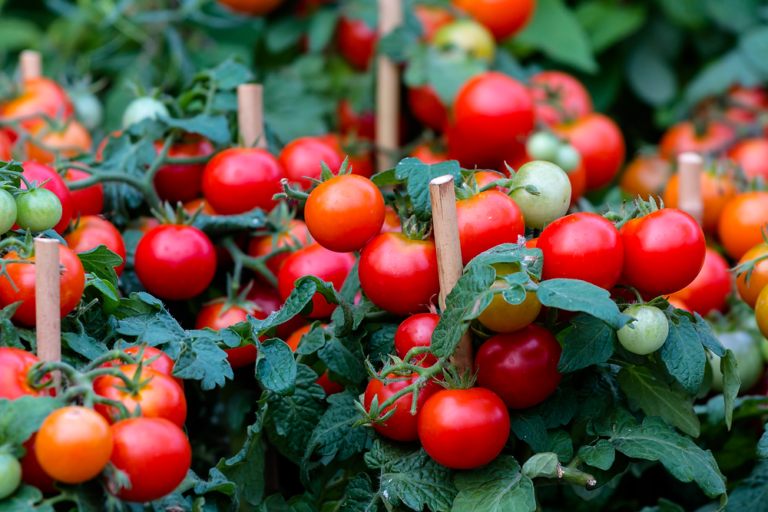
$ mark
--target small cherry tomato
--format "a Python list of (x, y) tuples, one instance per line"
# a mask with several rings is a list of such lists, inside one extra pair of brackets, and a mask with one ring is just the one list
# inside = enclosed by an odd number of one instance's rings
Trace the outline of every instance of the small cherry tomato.
[(337, 31), (337, 41), (340, 53), (348, 63), (359, 70), (367, 70), (374, 55), (375, 51), (375, 46), (378, 39), (377, 31), (375, 27), (370, 27), (366, 22), (361, 19), (352, 19), (342, 16), (339, 20)]
[[(751, 335), (743, 331), (721, 333), (716, 336), (725, 349), (732, 351), (736, 358), (741, 385), (740, 390), (747, 391), (755, 385), (764, 374), (764, 364), (759, 344)], [(710, 353), (709, 360), (713, 375), (712, 384), (712, 390), (718, 393), (723, 392), (723, 376), (720, 370), (720, 357)]]
[[(768, 284), (768, 259), (756, 263), (752, 272), (749, 281), (746, 280), (746, 272), (736, 277), (736, 285), (739, 296), (751, 307), (754, 308), (759, 294)], [(745, 253), (739, 261), (739, 265), (747, 261), (768, 255), (768, 244), (762, 243), (754, 247)]]
[(503, 40), (521, 31), (531, 19), (536, 8), (536, 0), (452, 0), (453, 5), (459, 9), (464, 11), (488, 28), (499, 41)]
[[(479, 315), (478, 320), (486, 327), (496, 332), (505, 333), (517, 331), (531, 324), (538, 316), (541, 311), (542, 306), (535, 292), (526, 292), (526, 297), (521, 304), (511, 304), (506, 302), (501, 294), (494, 295), (492, 301), (486, 309)], [(496, 279), (491, 287), (492, 290), (509, 288), (508, 284), (502, 279)]]
[(415, 147), (409, 156), (418, 159), (425, 164), (430, 165), (441, 163), (448, 160), (448, 156), (446, 152), (427, 142), (424, 142)]
[(726, 118), (733, 122), (741, 124), (749, 124), (755, 121), (757, 114), (768, 109), (768, 93), (762, 86), (746, 87), (738, 85), (733, 85), (726, 95), (728, 101), (731, 105), (724, 112)]
[(492, 33), (484, 26), (470, 19), (460, 19), (444, 26), (434, 35), (433, 45), (441, 50), (458, 51), (470, 57), (490, 64), (494, 61), (496, 49), (495, 41)]
[[(540, 161), (534, 161), (521, 166), (515, 175), (513, 185), (515, 189), (510, 195), (522, 212), (526, 227), (541, 229), (547, 224), (565, 215), (570, 205), (572, 189), (568, 175), (556, 165), (548, 162)], [(539, 193), (538, 195), (530, 193), (523, 188), (530, 185), (535, 186)]]
[(136, 98), (130, 102), (123, 113), (122, 122), (122, 128), (126, 129), (147, 119), (156, 119), (161, 116), (166, 117), (170, 117), (170, 113), (163, 102), (153, 97), (146, 96)]
[(122, 273), (125, 265), (126, 251), (124, 241), (120, 232), (112, 223), (97, 216), (84, 216), (80, 218), (77, 228), (65, 236), (65, 240), (70, 248), (76, 253), (80, 253), (88, 251), (102, 245), (106, 246), (108, 249), (122, 258), (123, 263), (114, 268), (119, 277)]
[(49, 190), (42, 188), (36, 188), (18, 195), (15, 202), (16, 210), (16, 223), (19, 228), (23, 230), (29, 230), (33, 232), (40, 232), (51, 229), (59, 223), (62, 217), (62, 205), (57, 196)]
[(447, 109), (431, 85), (427, 84), (419, 87), (408, 88), (407, 97), (408, 105), (415, 118), (424, 125), (435, 130), (442, 130), (447, 122), (448, 118)]
[[(413, 347), (429, 347), (431, 343), (432, 334), (440, 319), (439, 315), (432, 313), (421, 313), (406, 318), (399, 326), (394, 337), (394, 345), (398, 357), (404, 358)], [(430, 353), (426, 353), (415, 358), (424, 366), (431, 366), (437, 362), (437, 358)]]
[(636, 321), (626, 325), (617, 331), (618, 340), (625, 349), (634, 354), (645, 355), (655, 352), (664, 344), (668, 336), (669, 324), (665, 315), (660, 309), (650, 306), (638, 304), (628, 307), (623, 314), (636, 318)]
[(0, 500), (3, 500), (14, 493), (21, 483), (22, 477), (22, 466), (18, 459), (9, 453), (4, 452), (0, 452)]
[(534, 74), (530, 79), (530, 87), (532, 95), (536, 103), (535, 108), (536, 118), (549, 126), (557, 125), (570, 120), (575, 120), (590, 114), (593, 110), (592, 100), (589, 93), (581, 82), (574, 77), (561, 71), (549, 70)]
[(761, 229), (768, 218), (768, 192), (754, 191), (741, 194), (728, 201), (722, 210), (718, 225), (718, 234), (721, 242), (729, 256), (734, 259), (739, 259), (748, 251), (755, 246), (763, 242)]
[[(70, 191), (73, 205), (73, 217), (89, 215), (98, 215), (102, 212), (104, 200), (104, 186), (100, 183), (80, 190)], [(85, 179), (91, 176), (89, 173), (76, 169), (68, 169), (64, 177), (68, 184)]]
[[(74, 207), (70, 191), (62, 177), (51, 168), (45, 165), (35, 162), (24, 162), (22, 165), (24, 169), (24, 175), (28, 182), (37, 181), (38, 185), (47, 181), (43, 188), (53, 192), (58, 198), (61, 204), (62, 210), (61, 218), (57, 224), (53, 228), (58, 234), (63, 234), (68, 226), (73, 214)], [(26, 185), (22, 180), (20, 188), (27, 189)]]
[(669, 128), (662, 137), (659, 146), (659, 152), (661, 156), (670, 160), (676, 158), (680, 153), (691, 152), (710, 154), (716, 153), (728, 146), (736, 138), (736, 130), (729, 125), (721, 122), (713, 122), (700, 126), (691, 121), (682, 121)]
[[(672, 174), (672, 168), (668, 161), (656, 155), (645, 156), (639, 155), (628, 164), (620, 180), (620, 187), (631, 197), (636, 198), (639, 196), (646, 200), (651, 196), (658, 198), (660, 193), (664, 190)], [(663, 201), (669, 206), (666, 199)]]
[(342, 99), (338, 104), (337, 109), (337, 117), (339, 125), (339, 131), (345, 135), (353, 134), (360, 139), (375, 139), (375, 115), (374, 111), (356, 112), (348, 99)]
[[(154, 186), (161, 200), (168, 201), (173, 204), (192, 200), (198, 197), (202, 191), (202, 179), (205, 168), (205, 164), (182, 165), (178, 164), (166, 164), (159, 168), (154, 178)], [(171, 146), (168, 151), (167, 158), (188, 159), (208, 156), (214, 153), (214, 146), (206, 138), (194, 136)], [(164, 145), (163, 141), (156, 141), (154, 145), (156, 154), (160, 154)]]
[(761, 176), (764, 180), (768, 179), (768, 139), (762, 138), (743, 139), (737, 143), (728, 151), (727, 156), (742, 168), (746, 177), (752, 179)]
[(670, 296), (684, 302), (688, 311), (698, 313), (703, 316), (715, 310), (724, 312), (727, 306), (727, 298), (732, 290), (731, 277), (728, 264), (724, 258), (712, 249), (707, 248), (704, 263), (697, 277), (686, 287), (674, 293)]
[[(45, 389), (37, 390), (28, 385), (27, 376), (29, 371), (34, 365), (40, 361), (34, 354), (23, 350), (11, 347), (0, 347), (0, 368), (2, 368), (2, 372), (0, 372), (0, 398), (14, 400), (25, 395), (34, 396), (45, 396), (50, 394), (50, 390)], [(45, 381), (50, 380), (46, 375)]]
[(92, 139), (85, 127), (75, 120), (68, 120), (60, 131), (43, 122), (39, 122), (29, 129), (31, 133), (42, 145), (37, 145), (32, 140), (26, 142), (27, 158), (32, 161), (36, 161), (42, 164), (50, 164), (54, 162), (58, 153), (59, 157), (67, 159), (82, 154), (90, 153), (92, 146)]
[(462, 259), (464, 266), (481, 253), (503, 243), (517, 243), (518, 237), (525, 234), (525, 222), (521, 210), (511, 197), (497, 190), (489, 190), (477, 194), (467, 199), (456, 202), (457, 218)]
[(7, 102), (0, 104), (0, 120), (7, 121), (22, 118), (26, 119), (20, 123), (26, 130), (43, 119), (35, 116), (44, 115), (52, 119), (67, 120), (75, 113), (71, 102), (63, 88), (53, 80), (45, 77), (38, 77), (24, 81), (21, 95)]
[[(418, 426), (419, 413), (428, 399), (441, 388), (432, 380), (422, 388), (417, 399), (417, 414), (411, 414), (413, 398), (413, 393), (409, 393), (397, 399), (394, 404), (381, 411), (385, 413), (396, 407), (394, 415), (381, 424), (374, 424), (373, 428), (383, 436), (399, 441), (414, 441), (419, 439)], [(393, 395), (418, 380), (418, 375), (414, 373), (407, 377), (394, 374), (389, 374), (386, 378), (391, 379), (403, 378), (403, 380), (385, 385), (377, 379), (372, 379), (367, 385), (364, 398), (365, 410), (369, 410), (374, 397), (378, 397), (378, 405), (382, 404)]]
[(322, 169), (321, 163), (325, 163), (333, 173), (337, 174), (344, 160), (344, 156), (339, 146), (319, 137), (308, 137), (297, 138), (284, 147), (279, 156), (278, 160), (285, 172), (286, 177), (294, 185), (298, 184), (303, 189), (308, 189), (314, 184), (308, 178), (320, 179)]
[[(738, 194), (738, 190), (730, 178), (725, 175), (721, 176), (708, 172), (701, 172), (700, 177), (701, 195), (704, 207), (703, 220), (703, 228), (705, 232), (712, 233), (717, 231), (719, 219), (726, 204)], [(669, 181), (662, 198), (666, 207), (671, 208), (677, 208), (679, 191), (679, 174), (675, 174)]]
[(299, 220), (291, 220), (287, 226), (286, 231), (273, 235), (261, 236), (252, 238), (248, 246), (248, 255), (252, 257), (259, 257), (264, 256), (278, 249), (289, 247), (291, 251), (281, 253), (273, 256), (266, 261), (267, 267), (276, 277), (283, 263), (292, 252), (308, 245), (312, 240), (305, 223)]
[[(249, 315), (257, 319), (264, 319), (268, 316), (254, 303), (249, 307), (236, 305), (228, 305), (222, 301), (206, 304), (201, 310), (197, 317), (195, 328), (199, 329), (208, 328), (218, 330), (246, 321)], [(257, 347), (251, 344), (224, 350), (227, 354), (227, 360), (232, 368), (238, 368), (255, 363), (257, 356)], [(266, 338), (262, 337), (261, 342)]]

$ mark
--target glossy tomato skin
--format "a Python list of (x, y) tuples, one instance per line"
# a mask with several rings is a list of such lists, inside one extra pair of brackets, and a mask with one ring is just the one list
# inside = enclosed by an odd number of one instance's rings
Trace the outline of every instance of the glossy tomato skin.
[(34, 354), (20, 349), (9, 347), (0, 347), (0, 398), (4, 398), (10, 400), (14, 400), (23, 396), (45, 396), (50, 394), (50, 390), (36, 390), (29, 386), (27, 382), (27, 375), (32, 366), (40, 361)]
[[(25, 178), (30, 182), (35, 181), (39, 184), (49, 180), (43, 187), (56, 195), (61, 203), (62, 207), (62, 215), (60, 220), (53, 229), (59, 234), (63, 234), (72, 218), (74, 208), (70, 191), (62, 177), (51, 168), (45, 165), (35, 162), (24, 162), (23, 164)], [(22, 180), (20, 188), (27, 189), (26, 185)]]
[(77, 484), (92, 479), (100, 473), (109, 461), (113, 450), (113, 434), (107, 421), (94, 410), (79, 406), (68, 406), (56, 410), (44, 420), (37, 434), (35, 443), (37, 459), (44, 472), (56, 480), (71, 484)]
[(330, 251), (345, 253), (358, 250), (381, 231), (385, 217), (385, 204), (381, 192), (369, 179), (350, 174), (334, 177), (317, 186), (310, 194), (305, 206), (305, 220), (310, 233), (315, 241)]
[(473, 77), (462, 86), (455, 98), (451, 117), (446, 131), (450, 158), (458, 160), (465, 168), (503, 169), (502, 160), (508, 156), (511, 147), (522, 147), (523, 138), (531, 132), (534, 126), (533, 100), (530, 93), (523, 84), (501, 73), (491, 71)]
[(706, 245), (703, 231), (696, 221), (686, 213), (672, 208), (655, 211), (641, 218), (629, 221), (621, 227), (620, 231), (624, 248), (624, 264), (622, 277), (628, 284), (647, 296), (657, 296), (672, 293), (682, 289), (694, 280), (703, 266), (706, 252)]
[[(531, 93), (536, 103), (535, 108), (536, 118), (550, 126), (558, 125), (569, 120), (575, 120), (590, 114), (593, 110), (592, 100), (589, 93), (580, 81), (571, 75), (558, 70), (550, 70), (538, 73), (530, 78)], [(556, 102), (561, 108), (552, 105), (552, 101)]]
[[(183, 389), (184, 383), (183, 379), (173, 376), (174, 362), (165, 352), (157, 348), (148, 346), (144, 348), (141, 359), (144, 364), (144, 367), (173, 378)], [(141, 348), (140, 346), (132, 346), (122, 351), (136, 359)], [(118, 366), (123, 366), (125, 363), (118, 359), (103, 364), (101, 367)], [(147, 364), (147, 360), (155, 358), (152, 362)]]
[[(440, 316), (433, 313), (421, 313), (406, 318), (399, 326), (394, 337), (394, 345), (398, 357), (404, 358), (411, 349), (415, 347), (429, 347), (431, 344), (431, 338), (435, 328), (440, 320)], [(437, 363), (437, 359), (431, 352), (417, 357), (418, 361), (423, 361), (422, 365), (427, 367)]]
[(469, 14), (480, 23), (487, 27), (494, 35), (497, 40), (503, 40), (519, 32), (527, 25), (536, 9), (537, 0), (453, 0), (453, 5)]
[[(665, 188), (672, 175), (672, 168), (669, 161), (656, 155), (645, 156), (639, 155), (628, 164), (620, 180), (620, 187), (629, 195), (634, 198), (641, 197), (646, 201), (650, 195), (656, 199)], [(665, 199), (665, 205), (669, 205)]]
[(377, 306), (391, 313), (399, 315), (415, 314), (426, 310), (429, 304), (436, 300), (439, 293), (439, 283), (436, 250), (434, 240), (430, 239), (419, 241), (408, 239), (406, 235), (399, 233), (386, 233), (375, 236), (362, 250), (359, 263), (359, 271), (361, 287), (366, 296)]
[(475, 359), (475, 365), (478, 371), (478, 386), (488, 389), (497, 394), (509, 409), (523, 409), (539, 404), (552, 394), (560, 383), (562, 376), (557, 370), (562, 349), (555, 336), (546, 329), (536, 324), (531, 324), (518, 331), (495, 335), (482, 345)]
[(340, 52), (347, 62), (359, 70), (367, 70), (373, 57), (377, 40), (378, 39), (376, 29), (371, 27), (364, 21), (360, 19), (350, 19), (342, 16), (339, 20), (337, 31), (337, 42)]
[[(505, 176), (499, 173), (492, 171), (476, 171), (473, 175), (477, 184), (479, 188), (482, 188), (494, 181), (505, 178)], [(496, 186), (496, 189), (507, 193), (509, 189)]]
[(55, 492), (54, 479), (44, 471), (37, 459), (36, 450), (36, 441), (37, 433), (33, 433), (32, 435), (23, 445), (26, 451), (20, 462), (22, 467), (22, 480), (28, 485), (36, 487), (46, 494)]
[[(284, 263), (278, 275), (278, 289), (283, 300), (287, 300), (295, 286), (295, 282), (300, 278), (307, 275), (313, 275), (325, 281), (333, 284), (336, 290), (340, 290), (343, 283), (356, 260), (355, 256), (350, 253), (340, 253), (331, 251), (315, 243), (291, 254)], [(308, 318), (322, 318), (329, 317), (337, 306), (328, 303), (322, 295), (316, 293), (313, 299), (313, 309)]]
[[(230, 305), (227, 310), (222, 312), (226, 302), (214, 302), (208, 304), (203, 307), (198, 315), (195, 328), (198, 329), (209, 328), (217, 331), (247, 320), (248, 314), (257, 319), (264, 319), (268, 316), (254, 304), (252, 308), (248, 309), (234, 305)], [(244, 346), (224, 350), (227, 354), (227, 359), (232, 368), (238, 368), (255, 363), (257, 356), (257, 348), (253, 345), (249, 344)], [(259, 339), (263, 341), (264, 337)]]
[(135, 256), (135, 269), (140, 282), (152, 294), (168, 300), (184, 300), (194, 297), (206, 289), (213, 279), (216, 268), (216, 254), (212, 243), (202, 231), (191, 226), (161, 225), (152, 229), (142, 237), (137, 246)]
[(670, 160), (676, 158), (681, 152), (694, 152), (706, 154), (716, 153), (731, 143), (736, 136), (736, 130), (729, 125), (721, 122), (711, 122), (706, 125), (701, 134), (697, 134), (697, 129), (692, 121), (682, 121), (669, 128), (662, 137), (659, 144), (659, 152), (661, 156)]
[(402, 227), (401, 222), (399, 217), (395, 211), (392, 207), (387, 205), (385, 208), (385, 217), (384, 222), (382, 226), (381, 233), (396, 232), (402, 232)]
[[(164, 418), (181, 427), (184, 425), (187, 413), (187, 404), (183, 389), (171, 377), (147, 368), (142, 368), (140, 377), (142, 381), (149, 381), (134, 395), (128, 393), (121, 389), (126, 385), (120, 377), (108, 375), (96, 378), (93, 385), (95, 394), (122, 403), (131, 414), (140, 406), (142, 417)], [(120, 419), (120, 414), (117, 408), (101, 404), (95, 404), (94, 409), (103, 416), (111, 424)], [(138, 369), (138, 365), (125, 365), (118, 367), (128, 379), (133, 379)]]
[(624, 249), (621, 236), (612, 223), (601, 216), (593, 213), (582, 212), (564, 216), (548, 225), (542, 232), (536, 246), (543, 251), (543, 262), (542, 280), (561, 278), (582, 280), (608, 290), (612, 289), (622, 274), (624, 255)]
[[(202, 180), (205, 164), (186, 165), (168, 164), (159, 168), (154, 178), (154, 186), (161, 200), (168, 201), (174, 204), (178, 202), (185, 202), (199, 197), (202, 191)], [(195, 138), (175, 144), (168, 149), (168, 158), (188, 159), (213, 155), (214, 147), (207, 139), (200, 137)], [(162, 141), (156, 141), (154, 145), (156, 153), (160, 154), (164, 145)]]
[[(24, 80), (22, 95), (0, 105), (0, 119), (7, 120), (30, 117), (44, 114), (52, 119), (68, 119), (73, 115), (74, 109), (71, 102), (63, 88), (53, 80), (43, 77)], [(33, 118), (23, 122), (22, 126), (28, 128), (41, 118)]]
[(372, 110), (359, 113), (355, 111), (350, 101), (346, 99), (342, 99), (338, 104), (337, 109), (337, 116), (339, 124), (339, 131), (345, 135), (353, 134), (359, 138), (368, 139), (375, 139), (375, 114)]
[(97, 216), (84, 216), (80, 218), (77, 228), (64, 237), (70, 249), (76, 253), (80, 253), (88, 251), (102, 245), (106, 246), (108, 249), (122, 258), (123, 263), (114, 268), (119, 277), (122, 273), (125, 265), (126, 255), (126, 250), (123, 238), (119, 231), (112, 223)]
[[(738, 194), (738, 189), (727, 175), (719, 176), (710, 172), (701, 172), (700, 179), (701, 195), (704, 209), (703, 214), (703, 228), (706, 233), (713, 233), (717, 231), (719, 219), (726, 204)], [(679, 174), (675, 174), (669, 181), (662, 197), (665, 206), (669, 208), (677, 208), (679, 195)]]
[(453, 469), (472, 469), (489, 463), (503, 450), (510, 433), (510, 420), (508, 410), (499, 396), (487, 389), (476, 387), (466, 390), (441, 390), (434, 394), (421, 410), (418, 423), (419, 438), (426, 452), (438, 463)]
[(202, 188), (205, 197), (215, 211), (222, 215), (245, 213), (257, 207), (269, 212), (277, 203), (273, 199), (273, 195), (282, 191), (280, 180), (285, 177), (284, 171), (275, 157), (263, 149), (232, 148), (220, 152), (209, 161), (203, 173)]
[(768, 218), (768, 192), (756, 191), (741, 194), (731, 199), (724, 207), (721, 213), (718, 225), (718, 235), (728, 255), (735, 259), (739, 259), (754, 246), (763, 243), (761, 229)]
[[(35, 284), (35, 269), (33, 264), (11, 263), (6, 266), (8, 274), (18, 289), (14, 290), (13, 286), (7, 277), (0, 277), (0, 303), (5, 304), (11, 304), (18, 301), (23, 302), (15, 312), (13, 318), (18, 321), (31, 326), (36, 325)], [(83, 266), (80, 260), (72, 250), (62, 244), (59, 249), (59, 260), (66, 270), (60, 275), (60, 313), (62, 318), (71, 312), (77, 306), (81, 299), (85, 285), (85, 274)], [(14, 251), (5, 256), (5, 260), (20, 260), (20, 256)], [(34, 261), (35, 257), (30, 257), (29, 261)]]
[(90, 153), (92, 146), (92, 139), (87, 129), (75, 120), (69, 120), (62, 131), (53, 130), (48, 124), (43, 121), (37, 123), (30, 128), (31, 133), (42, 143), (40, 146), (31, 141), (26, 142), (27, 158), (32, 161), (36, 161), (42, 164), (50, 164), (54, 162), (57, 154), (63, 158), (71, 158), (80, 154)]
[(618, 172), (623, 162), (625, 154), (625, 143), (622, 133), (614, 121), (602, 114), (591, 113), (569, 124), (557, 125), (554, 129), (555, 133), (563, 137), (580, 153), (587, 177), (586, 182), (587, 190), (594, 190), (602, 187), (611, 182)]
[[(73, 207), (72, 217), (90, 215), (98, 215), (102, 212), (104, 200), (104, 189), (102, 184), (98, 184), (81, 190), (70, 191)], [(67, 183), (83, 180), (91, 176), (87, 172), (76, 169), (68, 169), (64, 177)]]
[(448, 117), (446, 108), (434, 89), (430, 84), (424, 86), (408, 88), (407, 97), (408, 105), (415, 118), (424, 125), (435, 130), (443, 130), (447, 121)]
[(502, 243), (517, 243), (518, 237), (524, 235), (525, 225), (522, 212), (515, 202), (507, 195), (497, 190), (490, 190), (476, 194), (468, 199), (457, 202), (457, 217), (463, 265), (467, 264), (477, 255)]
[(752, 138), (740, 141), (728, 151), (728, 156), (743, 169), (745, 175), (751, 179), (760, 176), (765, 180), (768, 179), (768, 139), (762, 138)]
[[(763, 288), (768, 287), (768, 259), (759, 262), (754, 266), (749, 281), (746, 280), (746, 272), (736, 277), (736, 285), (739, 296), (751, 307), (754, 309), (758, 296)], [(745, 253), (738, 262), (740, 264), (750, 260), (758, 258), (768, 254), (768, 244), (762, 243), (754, 247)]]
[(285, 172), (286, 176), (293, 185), (298, 184), (304, 189), (308, 189), (312, 186), (312, 182), (304, 177), (319, 179), (322, 171), (321, 163), (325, 163), (333, 173), (337, 174), (344, 160), (344, 156), (340, 148), (322, 138), (308, 136), (296, 139), (284, 147), (279, 156), (278, 160)]
[(671, 297), (676, 298), (684, 303), (689, 311), (698, 313), (703, 316), (715, 310), (724, 312), (727, 306), (726, 300), (732, 290), (731, 277), (728, 264), (724, 258), (711, 248), (707, 248), (703, 267), (696, 278), (683, 289), (673, 293)]
[[(306, 246), (310, 243), (311, 237), (305, 223), (299, 220), (292, 220), (288, 225), (286, 231), (282, 233), (274, 235), (269, 235), (252, 238), (248, 246), (248, 255), (252, 257), (259, 257), (264, 256), (278, 249), (289, 246), (292, 250), (296, 250)], [(283, 263), (289, 256), (291, 252), (284, 252), (273, 256), (266, 261), (267, 267), (276, 277)]]
[[(419, 413), (429, 398), (440, 389), (439, 385), (432, 381), (422, 388), (417, 399), (417, 414), (412, 415), (411, 410), (413, 399), (413, 394), (409, 393), (397, 399), (393, 405), (380, 412), (385, 413), (396, 407), (395, 413), (383, 425), (375, 424), (373, 428), (383, 436), (399, 441), (414, 441), (419, 439), (418, 426)], [(369, 410), (374, 397), (378, 397), (378, 404), (380, 405), (394, 394), (418, 380), (418, 375), (414, 374), (408, 379), (386, 385), (376, 379), (372, 379), (366, 388), (364, 399), (365, 409)], [(391, 374), (387, 377), (394, 380), (398, 375)]]
[(114, 449), (110, 461), (130, 479), (131, 489), (122, 489), (113, 494), (126, 501), (139, 503), (156, 500), (174, 491), (186, 476), (191, 464), (191, 448), (187, 437), (180, 428), (167, 420), (159, 418), (142, 418), (130, 418), (119, 422), (112, 427), (114, 435)]

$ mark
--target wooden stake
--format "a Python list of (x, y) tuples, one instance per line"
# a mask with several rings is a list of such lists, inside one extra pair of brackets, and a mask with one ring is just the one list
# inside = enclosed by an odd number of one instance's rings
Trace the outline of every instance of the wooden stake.
[[(445, 310), (445, 299), (463, 274), (463, 267), (458, 228), (456, 201), (453, 178), (450, 174), (430, 180), (430, 190), (434, 231), (437, 254), (440, 285), (440, 302), (441, 310)], [(462, 376), (467, 368), (473, 369), (473, 353), (470, 335), (468, 330), (463, 336), (451, 360)]]
[(263, 87), (258, 84), (244, 84), (239, 86), (237, 90), (238, 100), (238, 122), (240, 134), (244, 146), (249, 148), (254, 146), (261, 149), (269, 149), (265, 135), (263, 100)]
[(22, 83), (31, 79), (42, 77), (42, 57), (39, 52), (31, 50), (25, 50), (20, 53), (19, 64)]
[[(58, 240), (37, 238), (34, 240), (35, 262), (35, 281), (37, 348), (37, 356), (44, 361), (61, 361), (60, 300), (60, 245)], [(58, 390), (60, 376), (55, 372), (54, 379)]]
[[(399, 145), (400, 85), (399, 69), (397, 65), (384, 55), (379, 55), (377, 62), (376, 115), (376, 144), (378, 149), (377, 158), (378, 173), (395, 166), (393, 156)], [(402, 0), (379, 0), (379, 40), (403, 23), (403, 15)]]
[(678, 205), (679, 209), (689, 214), (701, 225), (703, 221), (703, 203), (701, 189), (701, 176), (703, 165), (703, 160), (701, 156), (695, 153), (689, 152), (678, 155), (678, 171), (679, 175), (678, 192)]

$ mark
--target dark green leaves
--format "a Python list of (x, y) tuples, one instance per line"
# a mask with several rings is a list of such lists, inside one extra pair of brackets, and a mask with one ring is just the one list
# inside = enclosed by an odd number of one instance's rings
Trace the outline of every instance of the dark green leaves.
[(296, 371), (296, 364), (291, 348), (280, 339), (273, 338), (267, 340), (260, 344), (256, 363), (256, 378), (260, 380), (266, 389), (282, 395), (288, 395), (293, 394), (295, 387)]
[(758, 443), (756, 452), (756, 456), (761, 459), (768, 459), (768, 431), (765, 431), (761, 437)]
[(230, 142), (230, 133), (226, 117), (222, 115), (200, 114), (194, 117), (183, 119), (178, 119), (167, 117), (162, 117), (163, 123), (172, 128), (177, 128), (189, 133), (197, 133), (217, 144), (224, 144)]
[(201, 230), (211, 237), (224, 235), (235, 232), (249, 230), (255, 230), (265, 226), (266, 218), (264, 212), (257, 208), (252, 211), (236, 215), (217, 215), (213, 216), (209, 215), (201, 214), (196, 217), (193, 226)]
[(118, 278), (114, 268), (119, 266), (124, 263), (121, 257), (111, 251), (105, 245), (100, 245), (95, 248), (82, 253), (77, 254), (83, 265), (85, 272), (93, 275), (110, 283), (113, 287), (117, 287)]
[(537, 295), (543, 305), (569, 311), (583, 312), (593, 316), (603, 321), (615, 330), (619, 329), (629, 321), (629, 317), (620, 313), (617, 306), (611, 299), (608, 291), (584, 281), (569, 279), (550, 279), (539, 284)]
[(613, 465), (615, 458), (615, 450), (612, 444), (608, 441), (604, 439), (600, 439), (595, 445), (588, 445), (580, 447), (578, 454), (581, 459), (587, 464), (606, 471)]
[(247, 428), (247, 439), (241, 450), (233, 457), (229, 459), (221, 459), (216, 467), (222, 473), (237, 486), (238, 494), (251, 504), (256, 505), (262, 501), (264, 490), (264, 453), (259, 424)]
[(686, 316), (680, 316), (678, 322), (669, 321), (669, 333), (666, 341), (659, 351), (662, 359), (665, 363), (671, 375), (679, 381), (690, 395), (696, 395), (702, 382), (704, 374), (704, 366), (706, 362), (706, 356), (699, 337), (693, 326)]
[(318, 355), (326, 364), (330, 370), (339, 375), (343, 376), (354, 383), (362, 382), (367, 376), (364, 364), (364, 357), (361, 344), (358, 338), (361, 333), (354, 333), (347, 337), (339, 338), (333, 335), (319, 351)]
[(768, 494), (768, 461), (760, 461), (755, 466), (748, 478), (743, 481), (729, 496), (729, 501), (725, 511), (730, 512), (739, 512), (743, 511), (756, 512), (764, 512), (768, 511), (768, 501), (766, 501), (766, 494)]
[(453, 506), (452, 512), (532, 512), (536, 510), (536, 503), (533, 484), (532, 480), (521, 473), (521, 468), (512, 456), (502, 455), (490, 463), (477, 469), (459, 473), (454, 480), (456, 487), (459, 491)]
[(200, 380), (202, 388), (206, 390), (212, 389), (216, 386), (223, 386), (226, 380), (234, 378), (232, 369), (227, 361), (227, 354), (211, 339), (207, 337), (201, 337), (191, 343), (184, 343), (181, 353), (175, 363), (173, 375), (180, 378)]
[(730, 430), (732, 424), (734, 404), (740, 388), (741, 384), (736, 357), (733, 352), (729, 349), (724, 357), (720, 360), (720, 369), (723, 376), (723, 390), (726, 427)]
[(513, 411), (510, 414), (511, 429), (516, 437), (530, 445), (534, 452), (539, 453), (547, 451), (549, 446), (547, 433), (545, 424), (541, 416), (529, 410)]
[[(12, 401), (4, 398), (0, 400), (0, 446), (9, 443), (20, 447), (33, 433), (37, 431), (45, 418), (56, 409), (62, 406), (61, 402), (53, 398), (47, 397), (39, 397), (23, 396)], [(18, 457), (22, 454), (17, 452)]]
[(613, 354), (617, 340), (616, 331), (595, 317), (584, 313), (581, 313), (571, 320), (574, 328), (565, 336), (563, 350), (558, 367), (559, 373), (567, 373), (579, 370), (595, 364), (606, 362)]

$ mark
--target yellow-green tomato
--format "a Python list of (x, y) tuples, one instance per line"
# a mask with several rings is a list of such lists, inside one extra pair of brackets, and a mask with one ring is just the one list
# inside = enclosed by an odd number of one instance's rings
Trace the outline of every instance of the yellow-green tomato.
[(20, 484), (22, 471), (18, 459), (7, 453), (0, 452), (0, 500), (1, 500), (13, 494)]
[[(510, 195), (522, 212), (526, 227), (542, 229), (549, 223), (565, 215), (570, 205), (571, 193), (571, 185), (567, 174), (558, 166), (553, 163), (542, 161), (535, 161), (524, 164), (515, 174), (513, 190)], [(525, 188), (531, 185), (537, 189), (538, 195)]]
[(636, 321), (622, 327), (617, 333), (619, 341), (623, 347), (634, 354), (643, 355), (651, 354), (664, 345), (669, 331), (669, 326), (667, 318), (661, 310), (652, 306), (642, 305), (635, 305), (625, 309), (624, 314), (636, 318)]
[[(531, 324), (536, 318), (541, 310), (542, 306), (535, 292), (530, 291), (526, 293), (526, 297), (522, 303), (516, 305), (510, 304), (504, 300), (501, 294), (494, 295), (491, 303), (478, 318), (483, 325), (496, 332), (503, 333), (513, 332), (521, 329)], [(503, 289), (510, 287), (503, 279), (497, 279), (490, 288), (493, 289)]]
[[(763, 374), (764, 367), (760, 347), (756, 340), (749, 334), (743, 331), (738, 331), (718, 334), (718, 338), (722, 345), (733, 352), (737, 363), (739, 376), (741, 381), (740, 392), (745, 392), (754, 386)], [(723, 376), (720, 369), (720, 356), (710, 355), (710, 363), (713, 375), (712, 389), (716, 392), (723, 392)]]
[(433, 42), (438, 48), (448, 50), (453, 49), (457, 49), (469, 55), (485, 62), (492, 63), (495, 57), (496, 43), (492, 33), (482, 25), (472, 20), (466, 19), (453, 22), (441, 28), (435, 35)]

